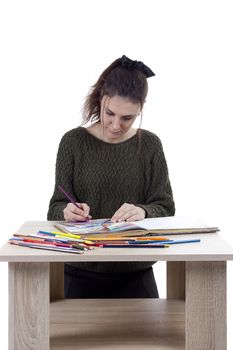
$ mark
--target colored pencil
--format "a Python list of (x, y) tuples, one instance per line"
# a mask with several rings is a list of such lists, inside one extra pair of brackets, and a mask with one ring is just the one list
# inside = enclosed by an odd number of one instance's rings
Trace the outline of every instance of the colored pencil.
[(83, 252), (83, 250), (75, 249), (77, 248), (72, 248), (60, 247), (48, 244), (42, 245), (44, 244), (38, 244), (30, 243), (19, 241), (10, 240), (9, 242), (12, 244), (16, 245), (21, 246), (32, 248), (42, 249), (49, 250), (54, 250), (62, 252), (66, 252), (73, 253), (82, 254)]
[(88, 237), (88, 240), (93, 241), (142, 241), (143, 240), (148, 241), (146, 240), (153, 241), (169, 241), (170, 239), (166, 237), (158, 237), (148, 238), (140, 237), (140, 240), (136, 235), (135, 237), (117, 236), (107, 236), (103, 237), (103, 236), (101, 237)]
[(156, 242), (158, 241), (152, 241), (154, 240), (150, 241), (149, 240), (147, 241), (140, 241), (134, 240), (136, 241), (132, 240), (134, 241), (129, 240), (129, 242), (128, 240), (129, 244), (145, 244), (143, 245), (148, 244), (154, 244), (152, 245), (161, 244), (169, 244), (173, 241), (171, 240), (163, 240)]
[(166, 244), (170, 245), (171, 244), (176, 244), (191, 243), (199, 242), (202, 240), (198, 239), (191, 239), (189, 240), (180, 240), (168, 242)]
[(105, 244), (104, 243), (103, 248), (166, 248), (170, 246), (166, 244), (147, 244), (143, 245), (139, 244), (125, 244), (121, 245), (113, 244)]
[(73, 238), (77, 238), (77, 239), (81, 238), (81, 236), (68, 233), (58, 232), (54, 231), (56, 232), (51, 231), (53, 232), (44, 231), (41, 230), (37, 232), (40, 233), (53, 236), (60, 236), (65, 238), (66, 237)]
[(76, 202), (74, 198), (70, 195), (59, 185), (58, 184), (58, 189), (64, 194), (66, 198), (78, 208), (82, 210), (81, 206)]

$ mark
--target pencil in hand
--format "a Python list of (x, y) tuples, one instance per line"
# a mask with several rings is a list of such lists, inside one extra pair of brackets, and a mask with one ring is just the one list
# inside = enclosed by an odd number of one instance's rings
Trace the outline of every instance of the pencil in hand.
[[(67, 199), (79, 209), (81, 209), (83, 212), (83, 208), (79, 205), (81, 204), (77, 203), (75, 199), (62, 188), (62, 186), (58, 185), (58, 189), (62, 192)], [(85, 219), (88, 220), (88, 217)], [(90, 217), (89, 214), (88, 216)]]
[(58, 189), (63, 193), (68, 200), (78, 208), (82, 210), (81, 206), (76, 202), (74, 198), (70, 195), (59, 185), (58, 184)]

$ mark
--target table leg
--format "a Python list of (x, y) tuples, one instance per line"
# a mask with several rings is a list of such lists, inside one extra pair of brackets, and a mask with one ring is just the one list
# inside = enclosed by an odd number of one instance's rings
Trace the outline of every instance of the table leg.
[(62, 262), (51, 262), (50, 265), (50, 301), (61, 300), (59, 299), (64, 299), (64, 263)]
[(185, 262), (174, 261), (167, 261), (167, 299), (180, 299), (184, 300), (185, 298)]
[(49, 350), (49, 321), (50, 323), (49, 314), (49, 263), (42, 262), (38, 263), (30, 262), (17, 263), (11, 262), (9, 264), (9, 350), (20, 350), (24, 349), (37, 350)]
[(226, 262), (186, 262), (186, 350), (226, 350)]

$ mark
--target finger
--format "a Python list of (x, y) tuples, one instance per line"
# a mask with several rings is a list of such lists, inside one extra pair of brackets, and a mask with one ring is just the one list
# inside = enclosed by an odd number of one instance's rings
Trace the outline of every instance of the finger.
[(126, 220), (127, 222), (131, 221), (129, 222), (133, 221), (137, 221), (141, 219), (140, 218), (138, 214), (135, 214), (131, 216), (127, 219)]
[(82, 216), (75, 214), (67, 210), (62, 211), (64, 212), (64, 219), (67, 221), (86, 221), (86, 218)]
[(90, 207), (85, 203), (80, 203), (81, 208), (82, 208), (86, 215), (87, 216), (88, 216), (90, 211)]
[(81, 216), (74, 214), (72, 215), (71, 216), (69, 220), (72, 221), (81, 221), (85, 222), (86, 221), (86, 217)]
[(64, 213), (64, 217), (69, 220), (82, 221), (86, 220), (86, 216), (85, 216), (83, 211), (82, 210), (77, 208), (71, 203), (69, 203), (63, 211)]
[(134, 208), (130, 210), (129, 210), (126, 212), (122, 213), (119, 217), (117, 221), (119, 222), (128, 220), (129, 222), (129, 219), (133, 216), (137, 214), (135, 210), (135, 208)]
[(136, 208), (135, 205), (126, 203), (125, 203), (116, 211), (111, 219), (112, 223), (113, 222), (125, 221), (126, 218), (128, 218), (127, 213), (130, 212)]
[(133, 205), (129, 205), (125, 206), (125, 209), (128, 210), (119, 217), (117, 219), (118, 222), (125, 221), (134, 221), (141, 220), (145, 218), (145, 211), (143, 208), (139, 207), (136, 206), (132, 204)]
[(117, 222), (124, 221), (127, 217), (128, 219), (128, 214), (127, 216), (128, 211), (126, 212), (125, 210), (121, 210), (121, 209), (117, 211), (114, 215), (111, 220), (113, 222)]
[(124, 213), (124, 211), (118, 210), (114, 213), (114, 214), (111, 219), (112, 222), (117, 222), (119, 219)]
[(139, 207), (135, 206), (135, 211), (133, 215), (126, 220), (127, 221), (135, 221), (142, 220), (144, 219), (146, 214), (144, 209)]
[(87, 216), (85, 212), (82, 208), (77, 208), (73, 203), (69, 203), (67, 206), (67, 209), (69, 209), (71, 213), (78, 215), (82, 217), (86, 218)]
[(116, 222), (121, 215), (125, 212), (125, 205), (128, 203), (124, 203), (114, 214), (111, 219), (112, 222)]

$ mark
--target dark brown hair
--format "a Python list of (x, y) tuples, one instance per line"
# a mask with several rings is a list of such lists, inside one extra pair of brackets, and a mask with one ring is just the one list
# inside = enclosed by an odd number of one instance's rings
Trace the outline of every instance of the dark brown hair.
[(104, 95), (111, 97), (116, 95), (130, 99), (134, 103), (140, 103), (141, 107), (142, 108), (146, 98), (148, 90), (148, 85), (146, 75), (141, 71), (135, 68), (129, 67), (123, 67), (121, 63), (121, 58), (118, 58), (109, 66), (103, 71), (96, 83), (92, 86), (83, 106), (83, 124), (85, 124), (89, 121), (93, 122), (93, 121), (97, 122), (100, 120), (100, 116), (101, 100)]

